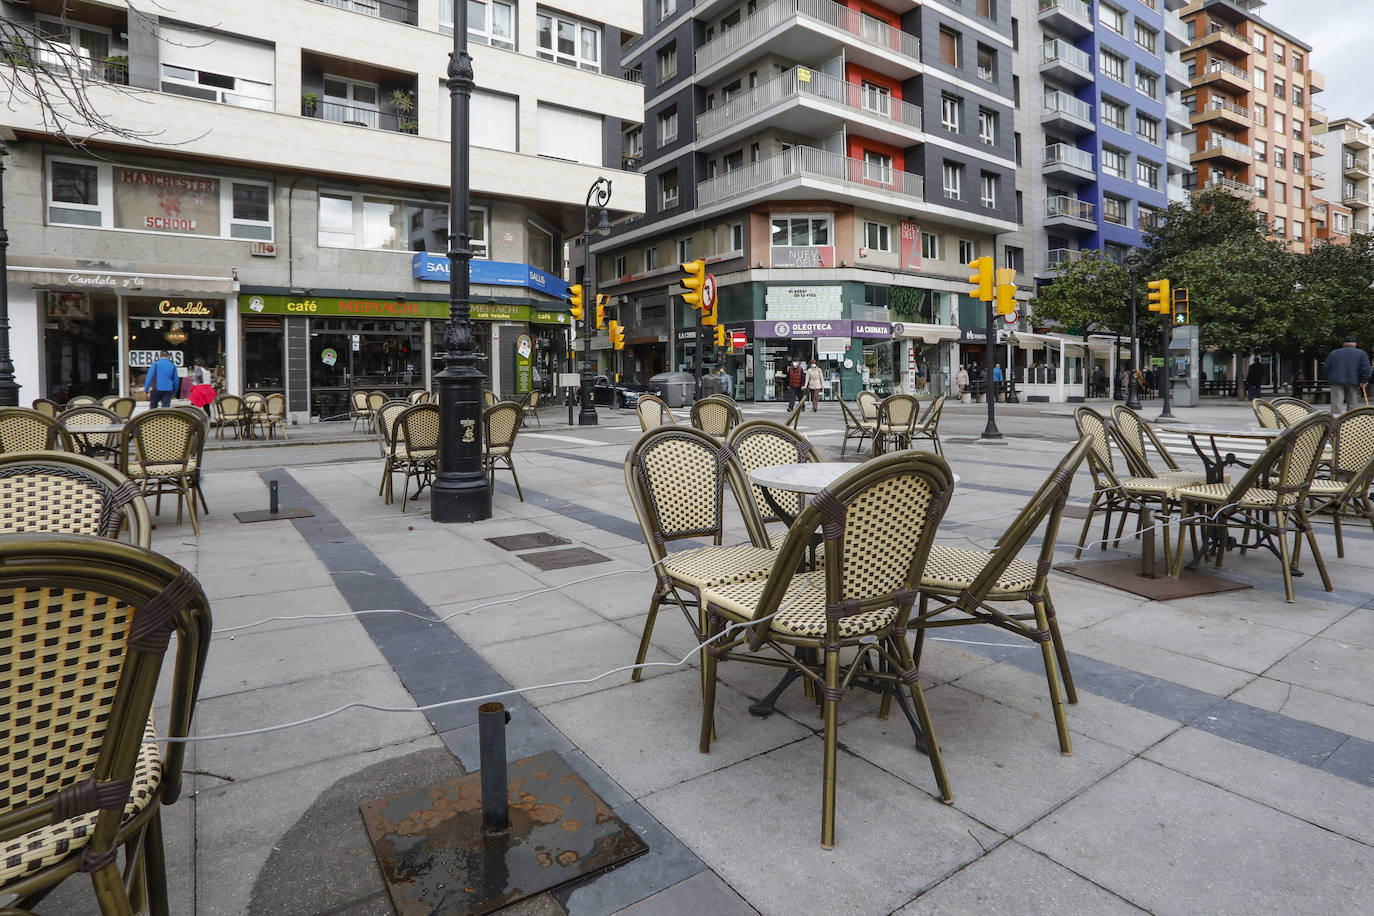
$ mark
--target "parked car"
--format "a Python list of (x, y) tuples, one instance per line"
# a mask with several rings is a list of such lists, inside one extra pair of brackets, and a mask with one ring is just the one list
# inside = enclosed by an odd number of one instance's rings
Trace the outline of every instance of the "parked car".
[(596, 404), (621, 408), (634, 408), (641, 394), (648, 393), (659, 394), (656, 390), (645, 384), (632, 380), (613, 383), (609, 377), (600, 374), (593, 379), (593, 399)]

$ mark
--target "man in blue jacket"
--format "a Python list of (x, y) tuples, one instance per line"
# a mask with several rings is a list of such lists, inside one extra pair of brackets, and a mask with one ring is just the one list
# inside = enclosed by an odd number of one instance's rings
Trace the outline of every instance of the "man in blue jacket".
[(179, 381), (177, 369), (168, 352), (164, 350), (150, 367), (145, 382), (145, 391), (149, 393), (149, 408), (170, 407), (174, 393), (178, 389)]
[(1371, 375), (1371, 362), (1369, 354), (1357, 348), (1357, 338), (1351, 335), (1344, 338), (1343, 346), (1335, 349), (1328, 355), (1325, 364), (1326, 375), (1330, 386), (1332, 414), (1337, 417), (1346, 410), (1368, 403), (1363, 394)]

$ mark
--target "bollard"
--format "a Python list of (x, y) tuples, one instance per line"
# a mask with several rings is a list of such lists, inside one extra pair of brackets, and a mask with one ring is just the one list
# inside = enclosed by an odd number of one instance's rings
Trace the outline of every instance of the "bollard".
[(279, 505), (278, 482), (276, 479), (269, 481), (269, 512), (273, 515), (279, 514)]
[(1156, 579), (1155, 546), (1155, 530), (1152, 512), (1147, 508), (1142, 508), (1141, 515), (1141, 525), (1144, 530), (1141, 536), (1142, 540), (1142, 568), (1141, 575), (1146, 578)]
[(478, 726), (481, 784), (483, 833), (487, 835), (503, 835), (509, 828), (508, 787), (505, 730), (511, 716), (501, 703), (491, 702), (479, 707)]

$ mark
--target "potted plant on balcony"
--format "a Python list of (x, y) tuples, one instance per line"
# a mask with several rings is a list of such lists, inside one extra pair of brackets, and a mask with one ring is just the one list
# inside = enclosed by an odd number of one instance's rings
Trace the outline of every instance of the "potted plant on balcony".
[(408, 133), (416, 133), (418, 125), (417, 121), (411, 116), (414, 111), (415, 103), (412, 91), (404, 89), (393, 89), (390, 95), (390, 100), (397, 116), (398, 131)]
[(313, 92), (306, 92), (301, 96), (303, 114), (308, 117), (315, 117), (315, 113), (317, 108), (319, 98), (317, 94)]
[(128, 85), (129, 60), (127, 55), (113, 55), (105, 58), (104, 63), (104, 72), (106, 81), (113, 84)]

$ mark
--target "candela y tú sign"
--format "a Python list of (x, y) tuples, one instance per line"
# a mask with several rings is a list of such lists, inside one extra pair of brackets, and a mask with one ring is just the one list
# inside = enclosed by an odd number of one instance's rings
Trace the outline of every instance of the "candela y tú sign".
[(164, 299), (159, 302), (158, 308), (160, 313), (164, 315), (199, 317), (213, 316), (213, 309), (206, 305), (201, 301), (189, 301), (179, 305)]

